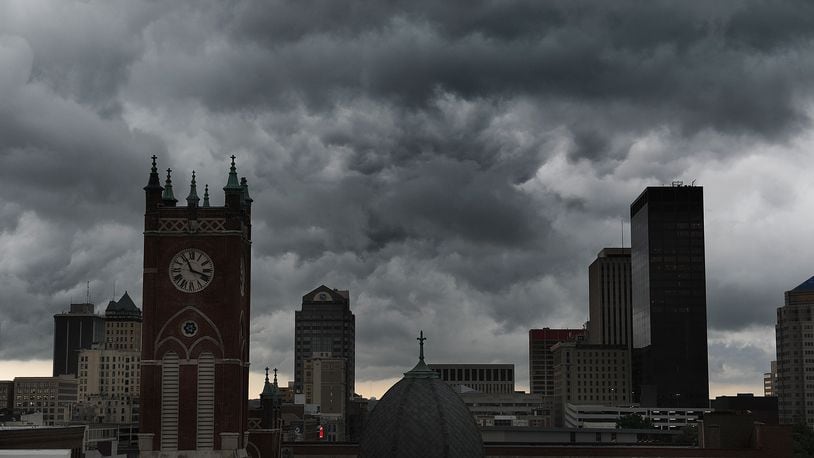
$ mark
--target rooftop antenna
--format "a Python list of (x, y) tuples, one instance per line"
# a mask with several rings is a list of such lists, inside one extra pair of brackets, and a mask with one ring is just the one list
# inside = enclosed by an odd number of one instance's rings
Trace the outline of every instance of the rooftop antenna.
[(90, 304), (90, 294), (89, 281), (87, 281), (86, 284), (86, 304)]
[(695, 181), (697, 180), (693, 179), (695, 180), (692, 180), (691, 185), (692, 186), (694, 187)]
[(620, 247), (624, 248), (624, 219), (622, 218), (620, 218), (620, 227), (621, 243)]

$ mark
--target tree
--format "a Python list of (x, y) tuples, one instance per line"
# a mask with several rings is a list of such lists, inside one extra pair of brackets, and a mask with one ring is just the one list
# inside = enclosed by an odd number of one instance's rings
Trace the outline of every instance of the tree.
[(616, 426), (617, 429), (654, 429), (652, 422), (648, 419), (646, 419), (641, 416), (637, 414), (631, 414), (620, 417), (617, 421)]
[(794, 425), (792, 432), (793, 438), (793, 457), (810, 457), (814, 456), (814, 431), (804, 423), (798, 423)]

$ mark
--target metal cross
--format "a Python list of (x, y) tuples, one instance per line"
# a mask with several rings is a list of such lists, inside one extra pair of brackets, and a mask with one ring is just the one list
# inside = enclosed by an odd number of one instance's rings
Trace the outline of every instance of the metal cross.
[(423, 330), (421, 330), (420, 333), (420, 337), (416, 339), (420, 342), (420, 360), (423, 361), (424, 359), (424, 349), (423, 351), (424, 341), (428, 339), (423, 336)]

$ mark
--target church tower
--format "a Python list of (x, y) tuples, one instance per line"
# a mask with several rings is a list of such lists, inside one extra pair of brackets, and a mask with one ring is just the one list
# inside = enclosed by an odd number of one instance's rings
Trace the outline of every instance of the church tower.
[(245, 456), (248, 425), (247, 409), (249, 358), (251, 203), (245, 178), (239, 183), (233, 156), (226, 184), (224, 206), (210, 206), (207, 185), (202, 204), (198, 195), (194, 171), (185, 205), (174, 197), (169, 168), (165, 186), (161, 186), (154, 157), (147, 187), (144, 232), (143, 316), (140, 423), (139, 445), (141, 456)]

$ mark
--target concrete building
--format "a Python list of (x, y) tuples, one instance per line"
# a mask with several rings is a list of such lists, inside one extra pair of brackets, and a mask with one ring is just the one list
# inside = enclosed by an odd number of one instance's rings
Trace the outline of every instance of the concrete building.
[(772, 396), (776, 396), (777, 367), (777, 361), (771, 361), (770, 372), (764, 373), (764, 396), (768, 397)]
[(555, 425), (561, 426), (565, 404), (596, 404), (613, 406), (630, 404), (631, 387), (630, 352), (626, 346), (595, 345), (575, 342), (561, 342), (552, 347), (554, 366), (554, 409)]
[(346, 359), (333, 357), (328, 353), (321, 353), (305, 360), (304, 365), (304, 391), (306, 404), (315, 404), (320, 406), (320, 412), (324, 414), (344, 414), (346, 402), (344, 395), (346, 388), (345, 382), (346, 378)]
[(428, 366), (437, 372), (442, 380), (448, 384), (454, 389), (464, 386), (469, 389), (484, 393), (502, 393), (509, 394), (514, 393), (515, 386), (514, 381), (514, 364), (432, 364)]
[(637, 415), (651, 422), (655, 428), (662, 430), (676, 430), (696, 423), (703, 418), (704, 414), (712, 411), (708, 407), (686, 408), (666, 408), (633, 406), (629, 405), (609, 406), (566, 403), (564, 413), (564, 427), (569, 428), (591, 428), (614, 429), (621, 418), (630, 415)]
[(553, 356), (550, 348), (558, 342), (585, 340), (586, 329), (555, 329), (545, 328), (529, 330), (529, 382), (530, 392), (534, 394), (542, 394), (546, 396), (553, 396), (555, 392), (554, 387), (554, 371)]
[(794, 424), (802, 422), (814, 428), (814, 276), (793, 289), (785, 293), (785, 305), (777, 309), (776, 339), (777, 375), (775, 390), (778, 398), (779, 419), (781, 424)]
[(77, 402), (78, 392), (77, 379), (71, 375), (63, 375), (58, 377), (15, 377), (14, 382), (14, 407), (24, 414), (42, 412), (44, 424), (50, 426), (68, 423), (72, 418), (72, 412)]
[(302, 391), (304, 387), (304, 370), (305, 360), (316, 354), (330, 353), (333, 357), (344, 358), (347, 363), (345, 373), (346, 399), (350, 399), (354, 394), (355, 384), (355, 317), (349, 307), (349, 291), (332, 289), (322, 285), (302, 297), (302, 310), (295, 311), (295, 349), (294, 385), (296, 390)]
[(675, 182), (673, 186), (659, 187), (647, 187), (631, 205), (631, 271), (633, 316), (632, 320), (634, 359), (634, 389), (636, 398), (645, 406), (673, 406), (692, 407), (708, 405), (709, 398), (707, 340), (703, 188)]
[(71, 304), (68, 312), (54, 315), (55, 332), (54, 336), (53, 377), (70, 374), (76, 375), (78, 370), (78, 359), (80, 350), (91, 348), (93, 344), (101, 342), (104, 337), (104, 322), (102, 317), (94, 313), (94, 305), (89, 303), (81, 303), (77, 304)]
[(481, 427), (505, 426), (545, 428), (553, 427), (553, 400), (538, 394), (516, 393), (485, 393), (474, 391), (468, 391), (460, 386), (456, 391), (472, 414), (477, 424)]
[(588, 342), (594, 344), (632, 346), (631, 319), (632, 313), (630, 248), (604, 248), (598, 253), (597, 258), (589, 267), (589, 311)]
[(141, 312), (135, 305), (127, 292), (117, 301), (110, 301), (105, 312), (105, 337), (103, 342), (88, 350), (81, 350), (79, 358), (79, 391), (77, 413), (80, 419), (96, 423), (100, 422), (114, 424), (133, 424), (138, 422), (139, 408), (141, 345), (141, 333), (142, 321)]
[(4, 381), (0, 380), (0, 410), (8, 409), (12, 409), (14, 405), (14, 382), (10, 380), (6, 380)]

